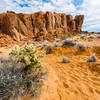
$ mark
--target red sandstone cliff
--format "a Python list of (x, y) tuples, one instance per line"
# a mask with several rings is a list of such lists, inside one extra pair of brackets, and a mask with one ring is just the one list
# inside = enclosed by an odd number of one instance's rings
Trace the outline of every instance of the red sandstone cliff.
[(12, 38), (16, 40), (20, 40), (26, 37), (31, 36), (39, 37), (40, 36), (46, 36), (48, 34), (53, 34), (57, 31), (61, 31), (66, 32), (70, 30), (71, 31), (76, 31), (80, 32), (81, 31), (82, 23), (83, 25), (84, 15), (77, 15), (74, 20), (71, 15), (67, 15), (63, 13), (54, 13), (56, 12), (52, 13), (47, 11), (46, 13), (40, 12), (42, 11), (31, 14), (16, 13), (11, 11), (7, 11), (7, 13), (1, 13), (0, 16), (0, 30), (4, 33), (11, 36)]

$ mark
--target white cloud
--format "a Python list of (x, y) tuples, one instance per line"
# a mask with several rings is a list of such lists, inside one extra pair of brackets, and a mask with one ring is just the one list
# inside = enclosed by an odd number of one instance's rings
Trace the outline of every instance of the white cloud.
[(85, 9), (83, 14), (85, 15), (85, 21), (84, 25), (86, 25), (86, 29), (89, 31), (96, 31), (96, 32), (100, 31), (100, 24), (99, 19), (100, 21), (100, 0), (90, 0), (92, 1), (88, 0), (84, 0), (84, 2), (82, 6), (82, 7), (86, 9), (86, 11)]
[(6, 11), (6, 9), (7, 3), (3, 0), (2, 1), (1, 3), (0, 1), (0, 11), (2, 12)]
[(49, 11), (54, 11), (55, 7), (50, 3), (43, 3), (41, 10), (45, 12), (48, 10)]

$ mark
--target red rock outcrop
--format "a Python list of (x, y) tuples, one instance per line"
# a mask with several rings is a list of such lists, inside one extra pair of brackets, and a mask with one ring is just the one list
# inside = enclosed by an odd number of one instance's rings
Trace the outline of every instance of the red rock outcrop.
[(31, 36), (37, 37), (41, 36), (45, 36), (44, 37), (48, 35), (49, 34), (54, 34), (56, 30), (59, 31), (59, 30), (65, 32), (70, 31), (68, 30), (72, 31), (76, 31), (80, 32), (81, 31), (82, 23), (83, 25), (84, 15), (77, 15), (74, 20), (71, 15), (67, 15), (63, 13), (54, 13), (56, 12), (52, 13), (47, 11), (46, 13), (40, 12), (42, 11), (31, 14), (16, 13), (11, 11), (7, 11), (7, 13), (1, 13), (0, 16), (0, 30), (4, 33), (11, 36), (13, 39), (17, 40), (21, 40), (26, 37)]
[(79, 15), (75, 16), (75, 17), (74, 21), (75, 19), (76, 29), (77, 31), (81, 31), (82, 26), (84, 17), (83, 15)]

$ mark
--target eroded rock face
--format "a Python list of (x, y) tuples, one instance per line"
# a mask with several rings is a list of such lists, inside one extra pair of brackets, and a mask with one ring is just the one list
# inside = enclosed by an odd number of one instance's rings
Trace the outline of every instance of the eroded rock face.
[(81, 31), (82, 26), (84, 19), (83, 21), (84, 17), (83, 15), (79, 15), (75, 16), (75, 20), (74, 18), (76, 25), (76, 29), (77, 31)]
[[(24, 36), (28, 34), (28, 30), (22, 21), (18, 18), (16, 14), (12, 13), (5, 13), (3, 16), (2, 20), (0, 25), (1, 27), (2, 32), (7, 34), (11, 36), (12, 38), (16, 40), (20, 40), (20, 39), (24, 38)], [(3, 14), (0, 15), (1, 17), (2, 15)]]
[(28, 30), (28, 31), (33, 33), (33, 27), (32, 22), (33, 24), (32, 20), (32, 16), (30, 14), (26, 14), (21, 13), (17, 14), (20, 19), (24, 24)]
[(81, 29), (83, 23), (84, 17), (83, 15), (77, 15), (74, 20), (71, 15), (67, 15), (63, 13), (54, 13), (56, 12), (52, 13), (47, 11), (46, 13), (40, 12), (42, 11), (31, 14), (26, 14), (20, 13), (16, 14), (16, 13), (11, 11), (7, 11), (7, 13), (4, 13), (0, 14), (0, 30), (4, 33), (11, 36), (13, 39), (17, 40), (21, 40), (26, 37), (31, 35), (29, 34), (31, 34), (36, 37), (47, 36), (49, 34), (55, 34), (53, 33), (57, 30), (58, 32), (59, 30), (65, 32), (70, 31), (68, 30), (73, 31), (79, 31), (80, 33)]

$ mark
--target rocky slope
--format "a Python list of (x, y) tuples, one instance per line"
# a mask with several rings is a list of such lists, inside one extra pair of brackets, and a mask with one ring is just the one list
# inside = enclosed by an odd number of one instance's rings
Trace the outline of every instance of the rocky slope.
[(1, 32), (6, 34), (10, 36), (15, 40), (22, 40), (26, 37), (39, 37), (43, 38), (49, 36), (50, 34), (54, 35), (62, 32), (64, 33), (68, 31), (76, 31), (80, 32), (81, 31), (82, 23), (83, 25), (84, 15), (77, 15), (74, 20), (71, 15), (67, 15), (63, 13), (54, 13), (56, 12), (52, 13), (47, 11), (46, 13), (40, 12), (42, 11), (31, 14), (16, 13), (11, 11), (7, 11), (7, 13), (1, 13), (0, 16), (0, 30)]

